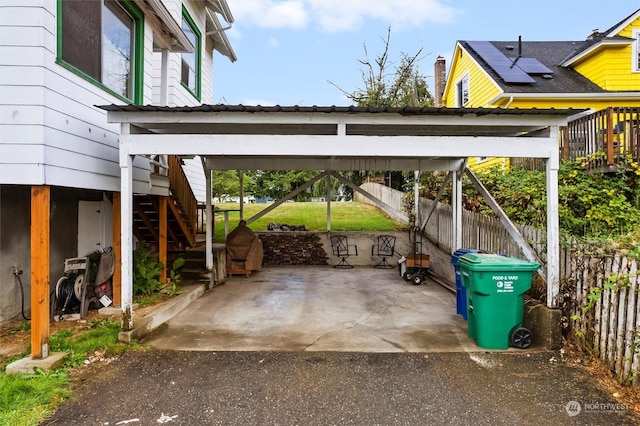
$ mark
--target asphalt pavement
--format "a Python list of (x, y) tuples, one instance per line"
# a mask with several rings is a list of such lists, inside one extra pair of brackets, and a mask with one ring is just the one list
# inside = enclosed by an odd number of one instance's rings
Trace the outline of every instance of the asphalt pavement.
[(129, 351), (112, 363), (99, 369), (76, 388), (74, 397), (60, 406), (44, 425), (349, 425), (630, 425), (640, 423), (625, 406), (599, 388), (596, 379), (579, 366), (565, 362), (557, 352), (508, 352), (391, 353), (307, 352), (249, 352), (171, 351), (153, 349), (148, 351)]

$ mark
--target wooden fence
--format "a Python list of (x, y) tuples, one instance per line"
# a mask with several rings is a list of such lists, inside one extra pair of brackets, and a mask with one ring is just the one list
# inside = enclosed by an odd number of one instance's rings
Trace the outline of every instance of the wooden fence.
[[(561, 294), (563, 314), (563, 324), (569, 326), (582, 347), (606, 363), (618, 380), (629, 385), (640, 386), (640, 301), (638, 294), (640, 290), (640, 268), (636, 259), (625, 257), (622, 252), (614, 252), (601, 255), (585, 255), (586, 248), (564, 241), (560, 249), (560, 260)], [(459, 248), (471, 248), (523, 258), (523, 254), (497, 218), (489, 217), (463, 210), (463, 247), (451, 247), (453, 227), (451, 206), (439, 202), (424, 229), (424, 236), (444, 252), (450, 253)], [(536, 252), (541, 261), (546, 263), (546, 230), (525, 226), (517, 226), (520, 232)], [(421, 217), (425, 217), (434, 201), (420, 199)], [(540, 291), (538, 296), (544, 298), (547, 291)], [(402, 211), (402, 205), (391, 206)], [(388, 201), (401, 197), (387, 197)], [(387, 191), (396, 191), (385, 187)]]
[(619, 381), (635, 386), (640, 386), (640, 379), (637, 375), (640, 368), (638, 348), (640, 344), (640, 301), (638, 297), (638, 261), (617, 254), (603, 256), (573, 256), (570, 273), (567, 277), (567, 290), (572, 291), (573, 307), (572, 325), (578, 341), (585, 348), (607, 364)]

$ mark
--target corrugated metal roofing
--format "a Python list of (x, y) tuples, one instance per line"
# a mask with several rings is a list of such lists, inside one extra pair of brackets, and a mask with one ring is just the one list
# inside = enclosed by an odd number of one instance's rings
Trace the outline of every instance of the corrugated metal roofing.
[(568, 116), (582, 112), (584, 109), (566, 109), (544, 108), (521, 109), (515, 108), (508, 109), (500, 108), (447, 108), (425, 107), (382, 107), (332, 106), (282, 106), (278, 105), (272, 106), (261, 106), (214, 104), (205, 104), (197, 106), (176, 106), (172, 107), (166, 106), (142, 105), (101, 105), (97, 107), (110, 112), (213, 112), (217, 113), (232, 112), (261, 113), (305, 113), (380, 114), (417, 115), (455, 115), (459, 116), (471, 114), (480, 116), (489, 115), (549, 115)]

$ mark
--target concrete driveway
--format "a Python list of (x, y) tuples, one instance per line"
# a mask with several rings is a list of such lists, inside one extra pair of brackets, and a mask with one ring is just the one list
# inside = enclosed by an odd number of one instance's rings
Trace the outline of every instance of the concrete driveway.
[(466, 336), (466, 323), (455, 311), (454, 294), (432, 282), (415, 287), (401, 279), (395, 270), (360, 268), (339, 271), (330, 267), (272, 267), (246, 278), (237, 276), (195, 300), (162, 329), (144, 341), (157, 349), (148, 351), (130, 351), (78, 384), (74, 398), (64, 403), (43, 425), (109, 425), (170, 423), (177, 425), (352, 425), (630, 425), (639, 424), (637, 416), (600, 387), (596, 377), (578, 365), (564, 361), (558, 352), (528, 350), (484, 351)]
[(233, 276), (222, 285), (204, 294), (166, 324), (164, 328), (146, 339), (145, 343), (157, 349), (212, 351), (318, 351), (379, 353), (384, 352), (470, 352), (479, 350), (474, 341), (468, 338), (466, 321), (456, 313), (455, 294), (430, 280), (416, 287), (399, 277), (398, 269), (376, 269), (372, 267), (356, 267), (352, 269), (338, 269), (326, 266), (278, 266), (266, 268), (249, 276)]

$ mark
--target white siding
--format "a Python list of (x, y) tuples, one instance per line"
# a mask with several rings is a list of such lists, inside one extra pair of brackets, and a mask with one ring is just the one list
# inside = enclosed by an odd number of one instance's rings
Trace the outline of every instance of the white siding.
[(185, 159), (183, 168), (194, 194), (199, 203), (205, 203), (206, 199), (206, 178), (204, 174), (201, 157), (197, 156), (192, 159)]
[[(185, 6), (202, 34), (201, 89), (201, 100), (199, 101), (186, 89), (181, 85), (181, 55), (177, 53), (168, 53), (168, 106), (193, 106), (205, 103), (211, 103), (213, 87), (213, 77), (212, 72), (213, 62), (212, 58), (213, 50), (213, 45), (205, 35), (206, 27), (204, 4), (200, 2), (185, 1)], [(205, 202), (205, 177), (200, 157), (190, 160), (186, 159), (183, 168), (196, 198), (200, 202)], [(160, 104), (161, 76), (161, 70), (162, 56), (161, 52), (154, 52), (153, 57), (153, 96), (152, 100), (154, 104)], [(176, 21), (181, 24), (182, 20), (182, 1), (166, 1), (165, 4)]]
[[(106, 113), (94, 105), (111, 104), (122, 104), (122, 101), (56, 63), (56, 1), (16, 0), (0, 2), (0, 155), (0, 183), (25, 184), (43, 184), (110, 191), (119, 191), (120, 171), (118, 153), (118, 126), (106, 123)], [(145, 29), (144, 88), (144, 103), (152, 102), (152, 31), (148, 25)], [(137, 159), (134, 164), (138, 167), (134, 170), (135, 188), (136, 192), (147, 192), (149, 188), (149, 168), (146, 159)]]
[[(177, 53), (170, 53), (168, 60), (168, 100), (169, 106), (193, 106), (205, 103), (211, 103), (213, 86), (212, 67), (213, 44), (206, 39), (206, 18), (204, 6), (204, 2), (184, 1), (185, 7), (196, 24), (202, 35), (201, 84), (201, 98), (199, 102), (188, 90), (183, 87), (180, 80), (181, 74), (181, 55)], [(161, 52), (154, 52), (153, 57), (153, 104), (160, 104), (160, 86)], [(164, 1), (167, 8), (176, 21), (181, 25), (182, 19), (182, 1)]]
[(205, 49), (202, 56), (202, 90), (201, 95), (202, 103), (209, 104), (214, 103), (213, 100), (213, 51), (214, 43), (209, 37), (204, 38)]

